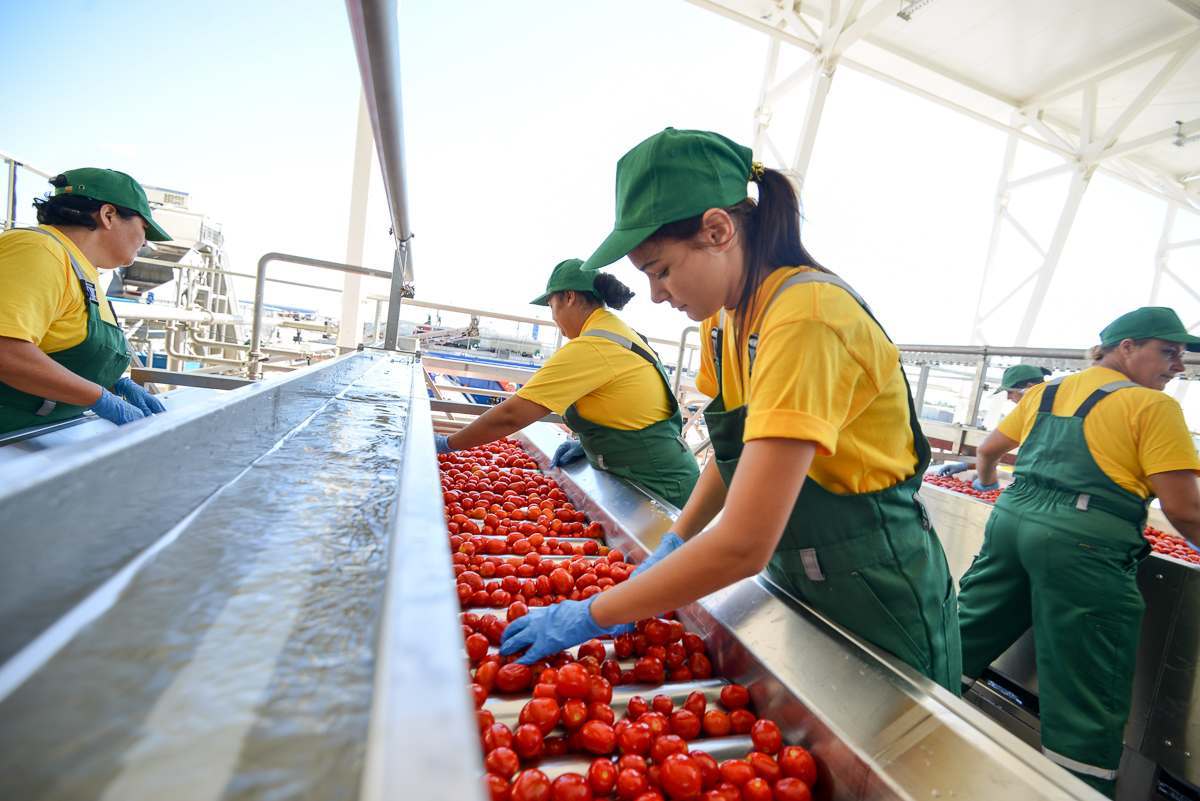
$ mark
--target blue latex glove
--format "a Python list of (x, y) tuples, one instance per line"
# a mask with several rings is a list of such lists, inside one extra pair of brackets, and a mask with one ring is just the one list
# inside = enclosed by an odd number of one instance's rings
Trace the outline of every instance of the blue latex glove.
[(634, 628), (632, 624), (625, 624), (606, 629), (597, 624), (589, 610), (597, 595), (584, 601), (563, 601), (548, 607), (537, 607), (529, 609), (528, 613), (509, 624), (505, 629), (500, 647), (500, 654), (507, 656), (528, 647), (526, 653), (517, 660), (520, 664), (531, 665), (538, 661), (571, 647), (606, 634), (630, 633)]
[(448, 435), (439, 434), (435, 434), (435, 446), (437, 454), (445, 454), (455, 451), (448, 443)]
[(1190, 549), (1199, 554), (1200, 554), (1200, 547), (1186, 538), (1184, 538), (1185, 543)]
[(936, 470), (936, 475), (944, 477), (951, 476), (968, 469), (969, 465), (962, 462), (946, 463)]
[(119, 425), (123, 425), (146, 416), (140, 409), (102, 388), (102, 393), (100, 397), (90, 408), (97, 416)]
[(165, 412), (166, 408), (159, 399), (128, 377), (119, 378), (114, 386), (115, 393), (129, 403), (135, 406), (147, 416), (154, 414)]
[(977, 491), (990, 491), (999, 489), (999, 481), (989, 484), (984, 484), (977, 478), (973, 480), (971, 487)]
[(551, 467), (557, 467), (574, 462), (586, 455), (582, 445), (577, 439), (571, 439), (559, 445), (556, 450), (550, 464)]
[(683, 540), (673, 532), (668, 532), (661, 538), (659, 546), (647, 557), (638, 565), (632, 575), (634, 577), (643, 572), (684, 544)]

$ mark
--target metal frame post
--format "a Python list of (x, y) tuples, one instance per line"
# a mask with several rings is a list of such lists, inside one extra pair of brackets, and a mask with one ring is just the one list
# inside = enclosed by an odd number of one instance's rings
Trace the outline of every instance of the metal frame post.
[[(363, 260), (366, 229), (366, 212), (369, 196), (372, 136), (365, 96), (360, 96), (352, 174), (345, 262), (349, 264), (361, 264)], [(362, 328), (359, 322), (362, 299), (362, 276), (349, 273), (344, 275), (341, 302), (341, 322), (339, 329), (337, 343), (340, 348), (355, 349), (362, 341)]]
[(17, 186), (17, 173), (18, 163), (14, 160), (9, 159), (7, 162), (7, 190), (5, 198), (5, 216), (3, 230), (15, 227), (16, 221)]
[(924, 403), (927, 390), (930, 373), (930, 366), (927, 362), (920, 366), (917, 387), (914, 396), (914, 404), (919, 419), (923, 416)]
[(968, 413), (964, 424), (972, 427), (976, 426), (983, 392), (986, 385), (987, 372), (990, 360), (986, 353), (986, 347), (984, 353), (979, 362), (971, 390), (971, 398), (968, 409)]

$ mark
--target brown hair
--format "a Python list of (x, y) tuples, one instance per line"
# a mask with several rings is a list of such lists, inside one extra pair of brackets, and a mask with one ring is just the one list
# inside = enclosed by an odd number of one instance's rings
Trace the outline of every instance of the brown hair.
[[(757, 290), (773, 270), (787, 267), (808, 266), (827, 273), (833, 272), (818, 263), (807, 251), (801, 240), (801, 216), (799, 202), (792, 182), (778, 170), (766, 169), (758, 180), (758, 201), (749, 198), (725, 209), (732, 218), (745, 244), (745, 272), (743, 284), (734, 313), (739, 323), (737, 330), (740, 347), (746, 336)], [(693, 238), (701, 230), (703, 214), (663, 225), (647, 241), (665, 239), (681, 241)]]
[[(1087, 353), (1087, 357), (1090, 361), (1095, 362), (1102, 360), (1105, 356), (1119, 348), (1120, 342), (1110, 345), (1097, 345), (1090, 347)], [(1134, 344), (1140, 347), (1151, 340), (1145, 338), (1133, 340)]]

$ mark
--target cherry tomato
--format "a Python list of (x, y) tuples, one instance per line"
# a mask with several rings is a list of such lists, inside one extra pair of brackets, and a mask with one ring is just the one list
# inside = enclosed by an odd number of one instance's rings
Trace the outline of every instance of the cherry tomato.
[(588, 719), (601, 721), (610, 725), (615, 725), (615, 714), (609, 704), (598, 702), (593, 702), (588, 705)]
[(665, 668), (661, 659), (647, 656), (640, 659), (636, 662), (633, 670), (634, 676), (638, 682), (654, 685), (661, 685), (665, 679)]
[(552, 793), (553, 801), (592, 801), (593, 794), (587, 779), (578, 773), (566, 773), (557, 777), (552, 784)]
[(653, 762), (661, 764), (666, 758), (672, 754), (679, 753), (686, 753), (688, 749), (686, 742), (679, 736), (671, 734), (665, 734), (655, 739), (651, 747), (650, 755)]
[(780, 752), (778, 760), (784, 776), (797, 778), (810, 787), (815, 785), (817, 780), (817, 770), (815, 761), (810, 752), (800, 746), (786, 746)]
[(501, 691), (511, 693), (520, 691), (528, 688), (532, 680), (532, 672), (531, 667), (514, 662), (505, 665), (498, 671), (495, 681), (495, 687)]
[(500, 668), (499, 662), (494, 661), (483, 661), (476, 670), (474, 677), (474, 683), (482, 687), (486, 692), (490, 692), (494, 684), (496, 676)]
[(748, 706), (750, 699), (749, 691), (744, 686), (736, 684), (729, 684), (722, 688), (720, 695), (720, 700), (723, 706), (728, 710), (740, 709)]
[(637, 722), (646, 724), (650, 729), (653, 737), (657, 737), (669, 733), (669, 721), (665, 716), (657, 712), (649, 712), (638, 718)]
[(731, 730), (731, 722), (728, 714), (721, 710), (715, 709), (709, 709), (705, 714), (703, 720), (703, 729), (705, 734), (710, 737), (723, 737), (728, 735)]
[(590, 764), (587, 775), (588, 782), (594, 795), (604, 797), (609, 796), (615, 788), (617, 777), (617, 768), (609, 759), (601, 757), (596, 759)]
[(650, 706), (642, 696), (634, 695), (629, 700), (627, 704), (627, 709), (626, 716), (635, 720), (650, 710)]
[(749, 734), (757, 718), (753, 713), (746, 709), (736, 709), (729, 713), (732, 732), (736, 734)]
[(792, 777), (785, 777), (776, 782), (773, 788), (773, 792), (775, 801), (811, 801), (812, 795), (808, 785), (799, 779)]
[(617, 797), (623, 801), (631, 801), (649, 789), (650, 785), (645, 772), (633, 769), (625, 769), (618, 772), (616, 787)]
[(488, 694), (488, 690), (478, 683), (472, 683), (471, 686), (474, 704), (477, 709), (482, 707), (483, 703), (486, 701)]
[(717, 786), (721, 780), (721, 776), (717, 761), (709, 754), (703, 751), (690, 751), (690, 755), (693, 761), (700, 770), (702, 779), (702, 789), (709, 790)]
[(570, 592), (574, 586), (574, 579), (568, 571), (562, 568), (554, 568), (549, 575), (549, 579), (551, 587), (556, 594), (564, 595)]
[(481, 734), (489, 727), (495, 723), (494, 715), (490, 710), (484, 709), (477, 709), (477, 723)]
[(666, 695), (660, 694), (653, 697), (651, 705), (653, 710), (665, 716), (668, 716), (673, 712), (674, 706), (672, 699)]
[(560, 736), (545, 737), (544, 744), (545, 748), (544, 753), (546, 757), (557, 757), (565, 755), (569, 749), (568, 738)]
[(618, 742), (621, 753), (643, 755), (648, 754), (653, 740), (653, 736), (650, 727), (643, 723), (636, 723), (621, 733)]
[(702, 653), (706, 650), (702, 639), (693, 633), (688, 632), (683, 635), (682, 641), (689, 654), (696, 653)]
[(521, 709), (519, 716), (519, 723), (534, 723), (544, 734), (548, 734), (559, 722), (561, 717), (561, 710), (557, 701), (551, 698), (534, 698)]
[(723, 780), (739, 787), (744, 785), (756, 776), (753, 766), (744, 759), (729, 759), (720, 763), (719, 768)]
[(698, 718), (702, 719), (705, 713), (707, 704), (707, 700), (704, 694), (699, 691), (694, 691), (686, 697), (682, 707), (691, 712)]
[(540, 683), (535, 685), (532, 694), (532, 698), (543, 697), (555, 699), (558, 697), (556, 684)]
[(625, 754), (618, 759), (616, 765), (618, 772), (627, 769), (635, 769), (645, 774), (648, 770), (648, 763), (644, 756), (634, 754)]
[(494, 774), (488, 773), (485, 779), (487, 786), (490, 801), (510, 801), (511, 796), (509, 780)]
[(773, 801), (773, 795), (769, 783), (760, 777), (755, 777), (750, 780), (744, 785), (741, 788), (742, 797), (744, 801)]
[(551, 782), (545, 774), (535, 769), (521, 771), (514, 781), (511, 790), (511, 801), (551, 801), (552, 797)]
[(591, 753), (601, 755), (612, 753), (616, 744), (616, 736), (612, 726), (601, 721), (593, 720), (585, 723), (580, 730), (580, 742), (583, 748)]
[(562, 704), (561, 713), (561, 718), (562, 724), (569, 733), (579, 728), (588, 720), (588, 711), (586, 703), (579, 699), (571, 699)]
[(713, 671), (711, 662), (705, 654), (701, 653), (694, 653), (689, 657), (687, 666), (692, 673), (694, 678), (699, 679), (706, 679), (712, 677)]
[(509, 622), (510, 622), (524, 616), (528, 613), (528, 607), (526, 603), (518, 601), (509, 606), (506, 617)]
[(583, 666), (577, 663), (572, 663), (563, 666), (558, 672), (557, 688), (559, 696), (565, 699), (570, 698), (585, 699), (590, 691), (591, 677)]
[(602, 662), (606, 656), (604, 646), (599, 640), (593, 639), (580, 645), (578, 651), (578, 658), (582, 659), (585, 656), (592, 656)]
[(472, 633), (466, 639), (465, 643), (468, 656), (472, 664), (478, 663), (483, 657), (487, 655), (489, 644), (487, 637), (479, 633)]
[(771, 784), (778, 780), (782, 775), (782, 771), (779, 765), (774, 758), (767, 754), (757, 751), (749, 753), (746, 758), (755, 770), (756, 774), (765, 779)]
[(611, 703), (612, 697), (612, 685), (610, 680), (602, 676), (591, 676), (588, 695), (589, 702), (597, 702), (605, 704)]
[(512, 777), (520, 767), (519, 757), (511, 748), (503, 747), (498, 747), (489, 752), (485, 758), (485, 766), (488, 772), (506, 778)]
[(485, 729), (482, 736), (482, 741), (483, 747), (485, 754), (496, 748), (501, 747), (513, 748), (513, 733), (506, 724), (500, 723), (494, 723)]
[(686, 740), (695, 739), (701, 733), (701, 719), (688, 709), (681, 709), (672, 713), (670, 720), (670, 728), (672, 733)]
[(676, 753), (669, 756), (662, 762), (660, 777), (662, 787), (668, 797), (672, 799), (693, 799), (698, 796), (702, 788), (702, 774), (700, 769), (688, 755), (680, 753)]
[(780, 750), (782, 743), (782, 735), (778, 726), (772, 721), (764, 719), (757, 720), (751, 730), (751, 738), (756, 750), (769, 754), (775, 754)]

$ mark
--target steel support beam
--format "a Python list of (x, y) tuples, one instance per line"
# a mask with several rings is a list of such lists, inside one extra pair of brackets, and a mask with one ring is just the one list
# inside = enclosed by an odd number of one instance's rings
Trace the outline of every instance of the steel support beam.
[[(360, 96), (352, 174), (345, 263), (358, 264), (363, 263), (366, 229), (366, 212), (369, 196), (372, 138), (369, 116), (365, 96)], [(362, 276), (347, 272), (343, 278), (343, 286), (341, 300), (341, 316), (337, 343), (340, 348), (355, 349), (362, 341), (362, 327), (359, 322), (362, 299)]]

